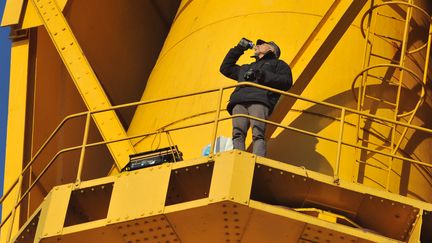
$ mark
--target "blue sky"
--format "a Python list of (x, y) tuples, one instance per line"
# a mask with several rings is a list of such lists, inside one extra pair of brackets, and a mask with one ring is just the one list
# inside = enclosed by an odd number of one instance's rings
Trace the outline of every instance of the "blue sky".
[[(9, 28), (0, 28), (0, 193), (3, 194), (3, 179), (4, 169), (5, 147), (6, 132), (7, 116), (8, 92), (9, 84), (9, 78), (10, 56), (10, 47), (11, 43), (8, 38), (9, 32)], [(6, 0), (0, 0), (0, 15), (2, 18), (3, 14), (4, 7)]]

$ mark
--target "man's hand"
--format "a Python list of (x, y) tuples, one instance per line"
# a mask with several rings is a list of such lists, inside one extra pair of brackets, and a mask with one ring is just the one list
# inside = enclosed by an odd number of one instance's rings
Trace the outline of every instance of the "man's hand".
[(247, 81), (254, 81), (258, 82), (258, 83), (264, 79), (264, 74), (261, 70), (257, 69), (249, 69), (244, 75), (244, 79)]
[(248, 49), (252, 49), (254, 45), (253, 42), (245, 38), (242, 38), (239, 42), (237, 46), (241, 48), (242, 48), (243, 51), (246, 51)]

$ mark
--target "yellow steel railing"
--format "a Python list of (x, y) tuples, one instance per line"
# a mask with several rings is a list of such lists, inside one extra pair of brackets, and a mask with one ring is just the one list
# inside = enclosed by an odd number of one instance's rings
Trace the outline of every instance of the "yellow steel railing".
[[(274, 126), (303, 134), (336, 143), (337, 145), (335, 170), (334, 171), (334, 183), (338, 184), (339, 180), (339, 170), (342, 146), (346, 146), (380, 154), (393, 158), (402, 160), (419, 165), (432, 168), (432, 164), (394, 154), (385, 152), (346, 142), (343, 139), (347, 113), (365, 117), (373, 121), (390, 123), (404, 127), (408, 129), (425, 132), (432, 135), (432, 130), (396, 121), (337, 105), (322, 101), (318, 101), (257, 84), (248, 82), (244, 82), (234, 85), (227, 86), (217, 89), (213, 89), (185, 94), (166, 98), (135, 102), (116, 106), (109, 108), (92, 111), (83, 112), (68, 116), (64, 118), (25, 167), (9, 189), (5, 193), (0, 199), (0, 205), (11, 195), (12, 190), (19, 185), (16, 202), (12, 209), (3, 220), (0, 225), (0, 230), (11, 217), (12, 221), (8, 237), (9, 240), (13, 228), (15, 212), (23, 200), (61, 154), (72, 151), (76, 151), (80, 150), (80, 155), (76, 180), (77, 185), (81, 182), (81, 177), (86, 150), (87, 148), (114, 143), (126, 140), (139, 138), (157, 134), (163, 132), (167, 133), (173, 131), (186, 129), (209, 124), (213, 124), (212, 134), (210, 144), (211, 144), (209, 157), (213, 157), (219, 122), (239, 117), (244, 117), (257, 120)], [(218, 92), (218, 98), (217, 107), (214, 120), (211, 120), (173, 128), (165, 128), (161, 130), (130, 136), (120, 139), (90, 143), (88, 143), (88, 135), (90, 128), (91, 116), (95, 114), (127, 107), (138, 106), (187, 97), (206, 94)], [(222, 97), (225, 91), (240, 86), (251, 86), (263, 89), (296, 99), (340, 110), (340, 117), (334, 118), (340, 122), (338, 138), (332, 138), (320, 135), (319, 134), (269, 121), (247, 115), (239, 114), (221, 118)], [(21, 195), (21, 189), (24, 174), (32, 165), (47, 145), (66, 123), (68, 121), (75, 118), (86, 116), (83, 140), (81, 145), (65, 148), (57, 152), (47, 164), (26, 191)]]

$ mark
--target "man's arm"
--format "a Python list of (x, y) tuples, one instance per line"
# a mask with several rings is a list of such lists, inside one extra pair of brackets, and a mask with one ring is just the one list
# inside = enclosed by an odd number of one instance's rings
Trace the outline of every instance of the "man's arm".
[(276, 68), (276, 72), (274, 73), (266, 70), (262, 70), (263, 74), (263, 78), (261, 79), (259, 83), (269, 87), (274, 88), (281, 90), (286, 91), (290, 89), (293, 83), (291, 70), (288, 64), (287, 64), (283, 61), (279, 61)]
[(235, 80), (239, 80), (238, 74), (239, 75), (240, 66), (236, 64), (236, 63), (242, 54), (243, 55), (245, 48), (238, 45), (233, 48), (231, 48), (225, 57), (220, 67), (220, 71), (223, 75), (227, 77)]

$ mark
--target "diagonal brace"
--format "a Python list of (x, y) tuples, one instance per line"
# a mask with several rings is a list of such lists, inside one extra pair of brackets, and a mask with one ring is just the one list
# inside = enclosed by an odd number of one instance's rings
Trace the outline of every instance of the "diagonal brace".
[[(111, 104), (107, 96), (81, 48), (57, 3), (56, 0), (31, 0), (35, 7), (49, 35), (81, 96), (89, 111), (111, 108)], [(120, 121), (115, 112), (111, 110), (106, 112), (98, 113), (92, 115), (94, 121), (104, 140), (105, 141), (126, 138), (127, 135)], [(129, 154), (135, 153), (134, 148), (129, 140), (106, 144), (114, 160), (116, 167), (119, 170), (125, 166), (129, 159)]]

